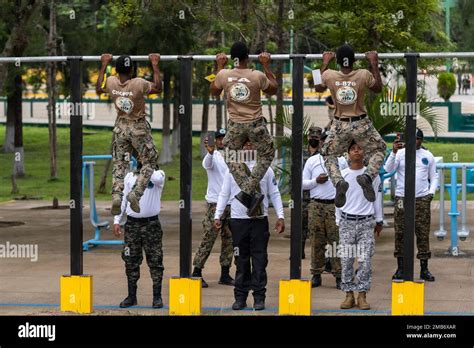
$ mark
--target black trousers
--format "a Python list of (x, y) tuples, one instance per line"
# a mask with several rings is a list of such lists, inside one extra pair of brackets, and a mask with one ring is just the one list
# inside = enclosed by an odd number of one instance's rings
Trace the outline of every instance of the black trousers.
[(246, 300), (250, 290), (252, 290), (254, 299), (265, 299), (267, 279), (266, 267), (268, 263), (268, 257), (267, 248), (270, 234), (268, 221), (267, 217), (260, 219), (230, 219), (230, 226), (232, 235), (236, 268), (236, 272), (234, 294), (236, 300)]

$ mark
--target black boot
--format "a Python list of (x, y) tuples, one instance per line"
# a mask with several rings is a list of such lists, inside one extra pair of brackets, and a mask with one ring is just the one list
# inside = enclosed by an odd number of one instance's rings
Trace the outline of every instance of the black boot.
[(235, 310), (241, 310), (247, 307), (246, 301), (244, 300), (236, 299), (233, 305), (232, 304), (232, 309)]
[(305, 259), (305, 244), (306, 240), (303, 240), (302, 243), (302, 259)]
[(264, 199), (264, 195), (260, 193), (256, 192), (254, 196), (253, 196), (251, 200), (251, 204), (248, 210), (247, 215), (250, 217), (258, 216), (263, 214), (263, 212), (261, 208), (261, 204)]
[(425, 260), (420, 260), (421, 269), (420, 274), (420, 278), (427, 281), (435, 281), (435, 277), (429, 272), (428, 267), (428, 261), (427, 259)]
[(155, 308), (162, 308), (163, 306), (163, 302), (161, 296), (161, 283), (158, 287), (158, 285), (154, 285), (153, 288), (153, 298), (152, 307)]
[(137, 286), (136, 282), (134, 282), (128, 281), (128, 295), (120, 304), (120, 308), (127, 308), (132, 306), (137, 305), (137, 298), (136, 296)]
[(229, 267), (222, 267), (221, 270), (221, 275), (218, 283), (224, 285), (229, 285), (233, 286), (234, 284), (234, 279), (230, 276), (229, 271)]
[(344, 206), (346, 202), (346, 193), (349, 187), (349, 185), (345, 180), (341, 180), (336, 184), (336, 188), (335, 205), (336, 207), (340, 208)]
[(252, 202), (252, 196), (242, 191), (235, 196), (236, 199), (246, 207), (249, 209), (250, 209)]
[(321, 286), (322, 282), (321, 276), (322, 275), (318, 274), (313, 275), (311, 282), (313, 288)]
[(208, 288), (208, 285), (202, 277), (202, 272), (201, 268), (195, 267), (194, 267), (192, 275), (192, 277), (197, 277), (202, 279), (202, 288)]
[(400, 280), (403, 279), (403, 257), (397, 257), (397, 269), (393, 276), (392, 275), (392, 279)]
[(265, 308), (265, 299), (263, 298), (257, 298), (259, 299), (254, 299), (254, 310), (257, 311), (264, 310)]
[(358, 175), (356, 179), (363, 191), (363, 194), (367, 201), (371, 202), (375, 202), (376, 197), (375, 196), (375, 192), (372, 185), (372, 178), (367, 174)]

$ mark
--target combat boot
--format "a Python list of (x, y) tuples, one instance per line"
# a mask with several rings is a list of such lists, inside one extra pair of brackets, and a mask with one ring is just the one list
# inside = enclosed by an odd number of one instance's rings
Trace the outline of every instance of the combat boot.
[(162, 308), (163, 306), (163, 302), (161, 296), (161, 285), (159, 286), (153, 286), (153, 298), (152, 307), (155, 308)]
[(233, 286), (234, 284), (234, 279), (230, 276), (229, 271), (229, 267), (222, 267), (221, 270), (221, 275), (218, 283), (224, 285), (229, 285)]
[(235, 310), (241, 310), (247, 307), (246, 301), (244, 300), (237, 300), (236, 298), (236, 300), (232, 306), (232, 309)]
[(136, 282), (133, 282), (129, 281), (128, 284), (128, 295), (120, 304), (120, 308), (127, 308), (132, 306), (137, 305), (137, 299), (136, 294), (137, 290), (137, 286)]
[(133, 191), (132, 191), (127, 195), (127, 199), (129, 203), (130, 201), (130, 208), (136, 213), (140, 213), (140, 209), (139, 200), (135, 192)]
[(202, 288), (208, 288), (208, 285), (202, 277), (202, 269), (197, 267), (194, 267), (192, 275), (192, 277), (197, 277), (202, 279)]
[(401, 257), (397, 257), (397, 269), (393, 276), (392, 275), (392, 279), (397, 280), (403, 279), (403, 258)]
[(346, 293), (346, 297), (344, 301), (342, 303), (340, 307), (342, 309), (350, 309), (354, 307), (355, 306), (355, 302), (354, 293), (351, 291), (347, 292)]
[(427, 259), (425, 260), (420, 260), (421, 269), (420, 274), (420, 278), (427, 281), (435, 281), (435, 277), (429, 272), (428, 267), (428, 261)]
[(346, 181), (342, 179), (336, 185), (336, 186), (335, 207), (340, 208), (344, 206), (346, 202), (346, 193), (349, 187), (349, 185)]
[(364, 310), (369, 310), (370, 308), (370, 306), (366, 300), (366, 292), (359, 292), (357, 300), (357, 304), (359, 308), (359, 309)]
[(112, 197), (112, 203), (111, 210), (111, 214), (115, 216), (115, 215), (119, 215), (121, 212), (121, 208), (122, 198), (120, 194), (113, 194)]
[(364, 196), (368, 202), (375, 202), (376, 197), (375, 196), (375, 192), (372, 185), (372, 178), (367, 174), (358, 175), (356, 179), (363, 191)]
[(321, 275), (319, 274), (315, 274), (312, 276), (311, 283), (311, 287), (313, 288), (321, 286), (322, 282)]

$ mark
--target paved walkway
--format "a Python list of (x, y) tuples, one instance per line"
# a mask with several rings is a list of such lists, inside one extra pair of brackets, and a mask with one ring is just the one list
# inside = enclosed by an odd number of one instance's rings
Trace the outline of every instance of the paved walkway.
[[(42, 201), (5, 202), (0, 204), (0, 226), (7, 221), (19, 221), (25, 223), (21, 226), (0, 228), (0, 243), (38, 244), (39, 258), (37, 262), (32, 262), (28, 259), (0, 259), (0, 315), (15, 314), (59, 314), (59, 284), (60, 276), (69, 272), (69, 210), (33, 209), (50, 203)], [(118, 303), (126, 296), (126, 282), (119, 247), (100, 247), (84, 253), (84, 273), (94, 275), (94, 291), (95, 315), (167, 315), (169, 278), (179, 274), (179, 216), (176, 202), (164, 202), (161, 219), (164, 230), (164, 255), (165, 275), (163, 291), (163, 298), (166, 307), (162, 310), (151, 309), (152, 287), (147, 266), (142, 267), (142, 278), (139, 283), (138, 307), (125, 310), (118, 308)], [(449, 233), (446, 240), (440, 242), (432, 235), (431, 240), (434, 257), (430, 263), (430, 269), (436, 277), (436, 282), (425, 284), (425, 310), (427, 314), (474, 314), (474, 244), (472, 236), (459, 244), (461, 249), (470, 253), (470, 257), (443, 257), (449, 246)], [(312, 290), (312, 306), (314, 314), (322, 315), (370, 314), (389, 315), (391, 306), (391, 276), (396, 268), (393, 256), (394, 230), (389, 226), (376, 241), (376, 253), (373, 259), (373, 288), (368, 297), (373, 310), (365, 312), (357, 310), (343, 311), (338, 308), (344, 296), (342, 292), (335, 289), (335, 282), (331, 275), (323, 274), (323, 286)], [(256, 314), (273, 315), (277, 313), (279, 280), (289, 276), (289, 248), (290, 212), (285, 210), (287, 231), (282, 235), (271, 234), (269, 249), (267, 310)], [(202, 291), (203, 314), (235, 315), (254, 314), (251, 310), (236, 313), (230, 309), (233, 299), (233, 287), (217, 285), (220, 269), (218, 264), (220, 245), (219, 240), (209, 259), (203, 274), (210, 287)], [(193, 202), (193, 255), (200, 240), (201, 222), (205, 209), (205, 202)], [(88, 220), (88, 206), (84, 210), (84, 240), (92, 237), (92, 228)], [(98, 202), (98, 214), (110, 221), (108, 202)], [(438, 209), (435, 202), (433, 206), (432, 231), (437, 228)], [(302, 263), (303, 277), (310, 278), (309, 258)], [(472, 229), (474, 225), (474, 217), (470, 215), (468, 221)], [(419, 264), (415, 262), (415, 277), (419, 275)], [(105, 235), (105, 239), (112, 239), (112, 234), (109, 230)], [(276, 219), (271, 210), (271, 227)], [(474, 207), (474, 202), (469, 202), (470, 212)], [(309, 245), (305, 253), (310, 254)], [(391, 208), (386, 208), (386, 213), (390, 212)]]

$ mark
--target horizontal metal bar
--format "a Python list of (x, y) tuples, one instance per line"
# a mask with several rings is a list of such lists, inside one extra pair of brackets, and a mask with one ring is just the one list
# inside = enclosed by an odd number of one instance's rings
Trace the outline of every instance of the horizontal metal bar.
[[(30, 57), (0, 57), (0, 63), (31, 63), (54, 62), (64, 62), (73, 57), (63, 56), (35, 56)], [(425, 52), (423, 53), (418, 53), (421, 58), (431, 59), (442, 58), (474, 58), (474, 52)], [(191, 56), (195, 61), (211, 61), (215, 60), (215, 55), (161, 55), (160, 61), (176, 61), (183, 57), (187, 57)], [(405, 57), (405, 53), (379, 53), (378, 55), (380, 59), (402, 59)], [(271, 60), (289, 60), (292, 56), (289, 54), (271, 54)], [(322, 54), (305, 54), (304, 57), (308, 60), (322, 60)], [(137, 61), (149, 61), (148, 55), (138, 55), (136, 56), (131, 56), (132, 60)], [(84, 61), (100, 61), (100, 56), (79, 56)], [(354, 55), (356, 59), (364, 59), (365, 55), (364, 53), (358, 53)], [(248, 57), (252, 60), (258, 59), (258, 55), (251, 55)], [(120, 56), (116, 55), (112, 58), (116, 59)], [(227, 56), (230, 60), (230, 55)]]

